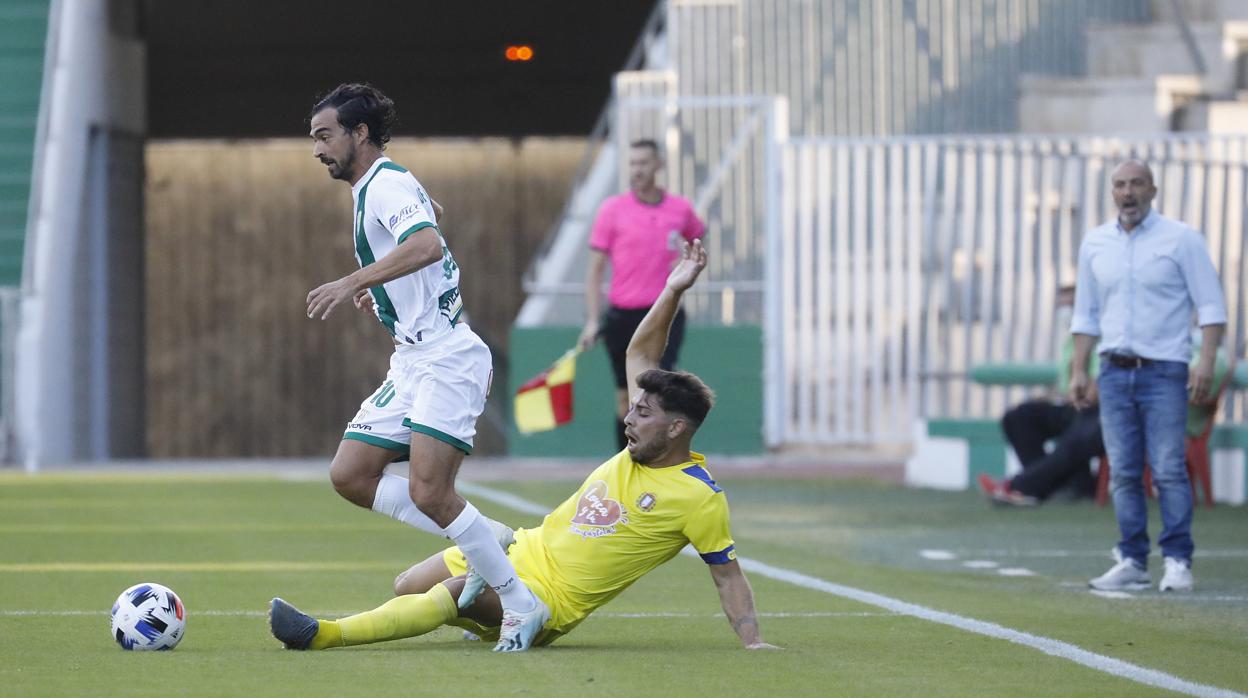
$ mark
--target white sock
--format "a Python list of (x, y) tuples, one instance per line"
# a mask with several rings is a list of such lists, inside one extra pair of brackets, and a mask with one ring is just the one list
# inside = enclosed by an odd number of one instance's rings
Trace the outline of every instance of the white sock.
[(372, 509), (399, 521), (427, 532), (440, 536), (444, 535), (444, 530), (415, 506), (411, 499), (408, 479), (384, 472), (376, 490)]
[(459, 516), (445, 529), (444, 534), (455, 542), (469, 563), (498, 594), (504, 608), (523, 612), (531, 610), (536, 606), (536, 600), (528, 589), (518, 577), (508, 557), (498, 543), (496, 535), (489, 522), (471, 503), (465, 502), (465, 507)]

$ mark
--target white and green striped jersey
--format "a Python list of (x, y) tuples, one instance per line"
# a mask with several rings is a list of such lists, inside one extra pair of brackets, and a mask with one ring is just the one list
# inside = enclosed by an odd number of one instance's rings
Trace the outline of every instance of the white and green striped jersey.
[(463, 307), (458, 288), (459, 274), (458, 268), (436, 224), (432, 203), (425, 190), (409, 172), (385, 157), (380, 157), (351, 189), (355, 205), (354, 234), (356, 258), (361, 267), (374, 263), (391, 252), (410, 235), (430, 227), (442, 243), (443, 259), (410, 274), (370, 289), (378, 318), (397, 341), (412, 344), (445, 334), (457, 323)]

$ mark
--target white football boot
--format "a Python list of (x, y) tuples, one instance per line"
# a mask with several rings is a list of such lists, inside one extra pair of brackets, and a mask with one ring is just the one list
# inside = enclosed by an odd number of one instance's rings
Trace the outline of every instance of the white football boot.
[(533, 595), (535, 607), (527, 612), (519, 612), (509, 609), (504, 610), (499, 640), (493, 651), (498, 652), (521, 652), (530, 648), (534, 640), (544, 625), (550, 618), (549, 608), (540, 599)]

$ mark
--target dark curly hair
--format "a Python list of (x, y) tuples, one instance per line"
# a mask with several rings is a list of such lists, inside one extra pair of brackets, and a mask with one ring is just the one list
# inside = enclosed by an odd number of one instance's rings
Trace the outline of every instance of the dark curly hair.
[(636, 379), (638, 387), (650, 394), (657, 396), (660, 407), (666, 412), (672, 412), (683, 416), (690, 420), (696, 429), (704, 421), (715, 401), (714, 392), (700, 379), (694, 374), (683, 371), (667, 371), (659, 369), (650, 369), (639, 374)]
[(362, 123), (368, 125), (369, 139), (374, 145), (383, 150), (390, 139), (390, 130), (399, 122), (393, 101), (376, 88), (366, 83), (342, 83), (316, 103), (309, 114), (309, 120), (323, 109), (336, 108), (338, 123), (349, 132), (353, 131)]

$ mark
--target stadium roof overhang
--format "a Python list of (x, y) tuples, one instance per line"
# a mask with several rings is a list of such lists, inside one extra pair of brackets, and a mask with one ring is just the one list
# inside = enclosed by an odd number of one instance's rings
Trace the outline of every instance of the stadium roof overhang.
[[(190, 0), (182, 3), (142, 0), (139, 31), (146, 41), (149, 135), (153, 137), (261, 137), (303, 135), (301, 124), (315, 97), (342, 81), (370, 81), (392, 96), (400, 108), (401, 124), (397, 135), (421, 136), (536, 135), (586, 134), (608, 96), (611, 75), (621, 67), (655, 1), (651, 0), (464, 0), (460, 2), (405, 0), (258, 2), (251, 0)], [(530, 45), (534, 53), (530, 61), (508, 61), (504, 55), (508, 45)]]

